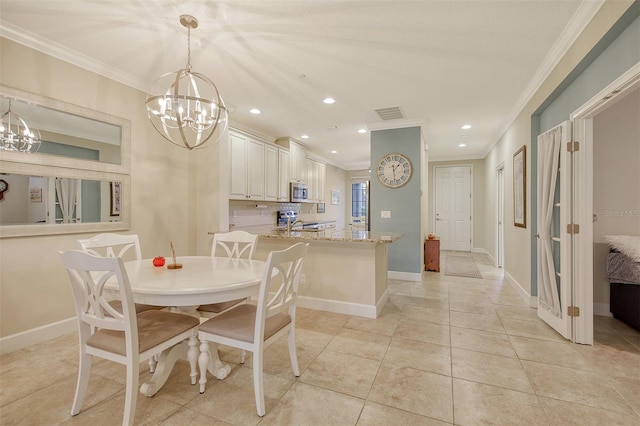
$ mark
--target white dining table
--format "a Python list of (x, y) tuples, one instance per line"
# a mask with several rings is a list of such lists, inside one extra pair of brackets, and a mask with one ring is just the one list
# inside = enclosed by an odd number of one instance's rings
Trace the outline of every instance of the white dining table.
[[(180, 269), (169, 269), (167, 264), (162, 267), (153, 267), (153, 259), (147, 259), (124, 262), (130, 283), (134, 301), (142, 304), (172, 307), (175, 311), (200, 316), (195, 309), (200, 305), (222, 302), (253, 296), (258, 293), (266, 262), (258, 260), (235, 259), (205, 256), (177, 257), (176, 263), (183, 265)], [(156, 368), (149, 381), (141, 385), (140, 392), (148, 397), (154, 395), (166, 382), (176, 361), (187, 357), (188, 345), (184, 342), (160, 354)], [(230, 367), (221, 363), (215, 346), (210, 350), (210, 361), (207, 370), (222, 381), (230, 372)], [(171, 263), (170, 257), (166, 263)]]

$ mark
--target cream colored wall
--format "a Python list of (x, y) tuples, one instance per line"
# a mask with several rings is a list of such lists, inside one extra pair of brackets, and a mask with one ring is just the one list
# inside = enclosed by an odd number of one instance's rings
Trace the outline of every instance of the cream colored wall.
[(434, 195), (435, 193), (435, 172), (434, 167), (449, 166), (471, 166), (472, 170), (473, 199), (472, 200), (472, 250), (480, 251), (484, 250), (486, 246), (485, 237), (485, 183), (484, 160), (464, 160), (462, 161), (436, 161), (428, 163), (428, 204), (430, 207), (427, 213), (427, 229), (426, 234), (435, 233), (434, 211), (435, 207)]
[[(485, 159), (485, 230), (487, 249), (491, 256), (496, 257), (496, 245), (495, 241), (496, 229), (495, 216), (496, 184), (496, 167), (503, 162), (505, 166), (505, 200), (505, 236), (505, 261), (504, 270), (510, 280), (515, 282), (527, 295), (532, 295), (531, 274), (531, 211), (531, 166), (530, 143), (532, 135), (531, 118), (534, 113), (615, 23), (630, 6), (634, 2), (629, 0), (611, 1), (605, 3), (538, 89), (490, 151)], [(527, 197), (527, 228), (513, 227), (513, 153), (523, 145), (527, 145), (527, 181), (526, 185)]]
[[(141, 92), (4, 39), (0, 39), (2, 58), (0, 67), (1, 84), (126, 118), (131, 121), (131, 140), (132, 224), (130, 232), (139, 234), (144, 258), (169, 253), (169, 241), (173, 241), (178, 255), (193, 254), (196, 249), (198, 218), (197, 211), (215, 221), (219, 215), (216, 209), (216, 191), (205, 197), (200, 197), (199, 193), (208, 192), (216, 186), (215, 178), (209, 175), (203, 178), (206, 182), (195, 183), (201, 177), (197, 174), (198, 158), (202, 163), (211, 161), (214, 155), (214, 148), (202, 149), (199, 155), (193, 155), (163, 140), (148, 122), (144, 106), (145, 94)], [(0, 338), (67, 319), (75, 315), (70, 288), (56, 251), (75, 248), (77, 238), (87, 238), (86, 234), (64, 235), (0, 239)]]
[(609, 248), (603, 237), (607, 235), (640, 235), (640, 119), (640, 88), (597, 115), (593, 120), (593, 210), (598, 219), (593, 225), (594, 254), (593, 271), (594, 303), (609, 304), (609, 282), (606, 276), (606, 259)]

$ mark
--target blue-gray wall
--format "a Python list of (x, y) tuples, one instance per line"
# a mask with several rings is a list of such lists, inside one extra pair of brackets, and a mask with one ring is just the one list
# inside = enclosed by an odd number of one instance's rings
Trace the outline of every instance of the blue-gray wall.
[[(537, 135), (546, 131), (569, 119), (571, 114), (629, 69), (640, 61), (640, 2), (636, 1), (577, 67), (540, 107), (532, 117), (531, 154), (531, 167), (532, 171), (531, 194), (537, 194)], [(537, 231), (537, 202), (536, 197), (531, 197), (531, 237), (532, 266), (531, 271), (532, 295), (537, 296), (537, 257), (537, 242), (535, 238)]]
[[(423, 240), (420, 229), (421, 207), (420, 183), (421, 179), (420, 146), (420, 127), (410, 127), (405, 128), (371, 131), (371, 181), (370, 194), (371, 232), (400, 232), (404, 234), (401, 239), (390, 245), (388, 270), (393, 271), (412, 273), (421, 273), (422, 261), (422, 248)], [(375, 175), (375, 171), (379, 161), (384, 156), (392, 153), (400, 153), (409, 158), (412, 164), (413, 174), (410, 181), (402, 187), (394, 189), (387, 188), (379, 182)], [(380, 219), (381, 211), (391, 211), (391, 219)]]

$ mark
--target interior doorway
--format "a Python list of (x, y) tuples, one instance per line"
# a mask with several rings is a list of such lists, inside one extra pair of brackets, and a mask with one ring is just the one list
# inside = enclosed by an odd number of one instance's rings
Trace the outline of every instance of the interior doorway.
[(352, 194), (351, 211), (351, 231), (369, 231), (370, 227), (370, 219), (369, 214), (370, 208), (369, 185), (369, 180), (361, 178), (354, 178), (352, 181), (352, 186), (351, 190)]
[(462, 166), (439, 166), (434, 168), (435, 176), (435, 212), (434, 217), (436, 234), (440, 237), (441, 250), (471, 251), (471, 207), (472, 203), (471, 180), (471, 165)]

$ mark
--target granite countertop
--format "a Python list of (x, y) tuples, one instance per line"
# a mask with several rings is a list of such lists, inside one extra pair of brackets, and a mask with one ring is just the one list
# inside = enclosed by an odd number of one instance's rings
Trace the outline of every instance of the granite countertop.
[(272, 231), (259, 233), (259, 237), (271, 239), (286, 239), (301, 240), (324, 241), (351, 242), (358, 243), (393, 243), (402, 237), (403, 233), (385, 233), (361, 231), (343, 231), (327, 230), (325, 231), (312, 232), (304, 231), (292, 231), (288, 235), (286, 231)]

